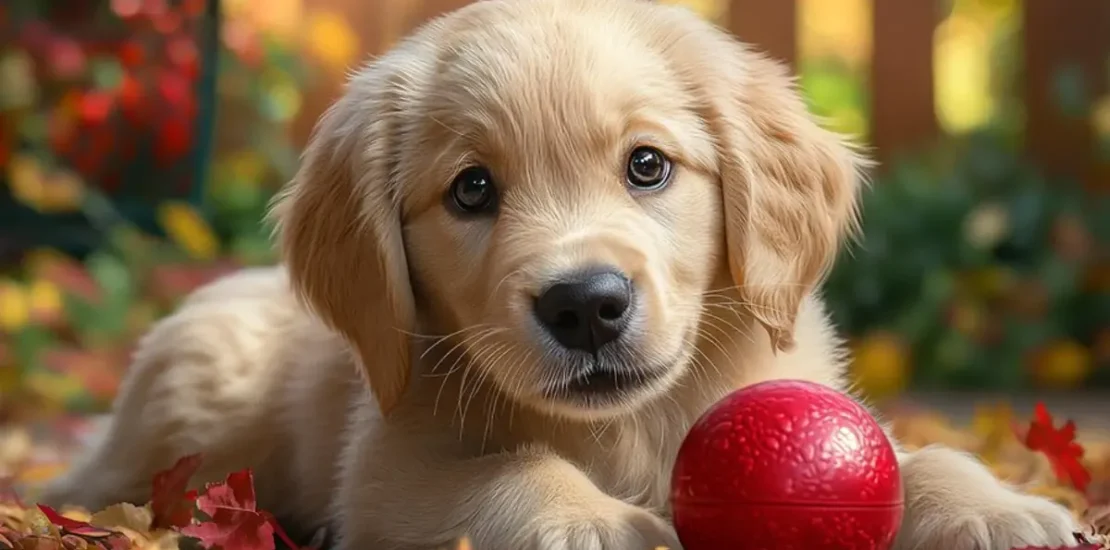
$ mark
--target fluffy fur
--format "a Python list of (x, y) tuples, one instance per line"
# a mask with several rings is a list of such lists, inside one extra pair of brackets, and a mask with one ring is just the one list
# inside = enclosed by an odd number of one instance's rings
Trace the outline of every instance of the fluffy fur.
[[(853, 226), (865, 160), (844, 140), (814, 123), (783, 68), (681, 9), (631, 0), (487, 0), (434, 20), (352, 77), (344, 95), (321, 119), (296, 177), (275, 202), (283, 266), (234, 274), (197, 292), (142, 340), (103, 439), (47, 493), (47, 500), (97, 508), (117, 501), (145, 502), (150, 474), (188, 453), (206, 453), (198, 484), (248, 466), (256, 472), (260, 505), (304, 529), (331, 526), (342, 550), (434, 548), (466, 534), (478, 549), (632, 549), (679, 545), (668, 522), (667, 491), (675, 450), (693, 419), (730, 390), (771, 378), (801, 378), (844, 389), (844, 355), (815, 290)], [(908, 507), (898, 549), (991, 549), (1071, 543), (1075, 524), (1064, 508), (1001, 485), (974, 458), (940, 447), (900, 455)], [(599, 404), (554, 399), (548, 389), (564, 387), (567, 359), (538, 328), (531, 309), (534, 296), (561, 272), (598, 264), (620, 269), (635, 285), (638, 303), (632, 328), (606, 361), (647, 380)], [(459, 216), (444, 199), (458, 170), (476, 163), (491, 167), (501, 196), (495, 215)], [(676, 163), (668, 188), (654, 193), (631, 192), (623, 180), (629, 150), (645, 144), (657, 147)]]

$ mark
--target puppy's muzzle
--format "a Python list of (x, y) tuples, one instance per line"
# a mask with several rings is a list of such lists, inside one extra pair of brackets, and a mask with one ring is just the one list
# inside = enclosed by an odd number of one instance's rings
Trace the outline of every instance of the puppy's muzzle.
[(534, 312), (540, 324), (557, 342), (568, 350), (585, 352), (595, 356), (607, 345), (618, 339), (629, 325), (635, 298), (633, 285), (625, 275), (616, 269), (604, 267), (584, 270), (566, 274), (544, 289), (535, 301)]

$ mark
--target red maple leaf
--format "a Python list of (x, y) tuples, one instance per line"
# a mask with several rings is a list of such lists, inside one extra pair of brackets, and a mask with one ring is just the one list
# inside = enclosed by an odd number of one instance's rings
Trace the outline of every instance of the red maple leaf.
[(1070, 419), (1059, 429), (1054, 428), (1054, 420), (1043, 403), (1039, 401), (1035, 407), (1033, 419), (1022, 438), (1025, 446), (1031, 450), (1042, 452), (1047, 456), (1058, 479), (1063, 482), (1070, 482), (1080, 493), (1086, 493), (1087, 487), (1091, 480), (1091, 475), (1081, 462), (1085, 449), (1075, 441), (1076, 429), (1074, 422)]
[(193, 522), (193, 513), (196, 506), (197, 490), (186, 491), (189, 480), (201, 465), (202, 458), (199, 453), (180, 458), (171, 468), (156, 473), (153, 478), (151, 506), (153, 514), (152, 529), (179, 528), (189, 525)]
[(298, 549), (269, 513), (257, 509), (252, 471), (248, 469), (229, 474), (225, 482), (206, 484), (205, 493), (197, 499), (197, 506), (210, 520), (187, 526), (180, 531), (184, 534), (200, 540), (206, 548), (218, 548), (224, 550), (275, 550), (274, 537), (275, 533), (292, 549)]

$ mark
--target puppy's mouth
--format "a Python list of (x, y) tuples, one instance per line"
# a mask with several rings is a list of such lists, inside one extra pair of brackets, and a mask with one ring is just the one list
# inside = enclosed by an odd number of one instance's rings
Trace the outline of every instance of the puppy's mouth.
[(597, 368), (590, 372), (573, 378), (561, 388), (561, 394), (585, 397), (593, 396), (602, 398), (613, 395), (619, 395), (625, 392), (634, 391), (658, 379), (662, 374), (656, 371), (640, 372), (615, 371)]
[(671, 369), (670, 363), (641, 369), (615, 368), (594, 362), (586, 371), (545, 388), (543, 395), (547, 400), (568, 405), (581, 409), (602, 409), (622, 404), (635, 396), (640, 395), (654, 387)]

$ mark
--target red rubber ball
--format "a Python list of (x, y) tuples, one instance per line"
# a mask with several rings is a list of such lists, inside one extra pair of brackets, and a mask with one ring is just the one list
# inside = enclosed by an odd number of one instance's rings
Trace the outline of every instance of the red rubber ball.
[(675, 527), (685, 550), (787, 550), (796, 549), (879, 550), (891, 548), (903, 515), (903, 493), (896, 455), (886, 435), (869, 412), (850, 397), (822, 385), (802, 381), (780, 380), (760, 383), (735, 391), (713, 406), (692, 427), (679, 450), (672, 477), (671, 502)]

